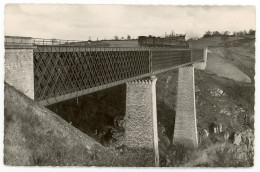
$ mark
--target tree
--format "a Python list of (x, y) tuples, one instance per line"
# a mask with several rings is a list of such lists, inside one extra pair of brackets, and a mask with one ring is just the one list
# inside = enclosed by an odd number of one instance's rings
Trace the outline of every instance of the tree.
[(250, 29), (248, 33), (250, 35), (255, 35), (255, 31), (256, 30)]
[(243, 31), (238, 31), (237, 34), (237, 36), (242, 36), (243, 35)]
[(114, 36), (114, 40), (119, 40), (119, 37), (118, 36)]
[(176, 36), (175, 35), (174, 31), (172, 29), (171, 36), (172, 37)]
[(124, 40), (124, 37), (121, 37), (121, 40)]
[(217, 31), (213, 31), (212, 36), (221, 36), (221, 33)]
[(212, 36), (212, 35), (211, 31), (207, 31), (203, 36), (204, 38)]
[(243, 31), (241, 31), (237, 32), (237, 36), (242, 36), (247, 34), (247, 31), (245, 30)]
[(129, 35), (127, 35), (127, 39), (130, 40), (131, 38), (131, 36)]
[(230, 34), (230, 32), (228, 31), (224, 31), (223, 34), (224, 35), (226, 36)]

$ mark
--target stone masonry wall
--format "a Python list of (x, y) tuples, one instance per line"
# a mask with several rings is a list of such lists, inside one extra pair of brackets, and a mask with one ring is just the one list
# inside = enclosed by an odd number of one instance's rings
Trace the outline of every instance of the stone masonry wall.
[(179, 69), (178, 79), (177, 96), (176, 115), (174, 131), (173, 142), (176, 143), (180, 143), (185, 145), (188, 146), (196, 147), (198, 144), (197, 133), (196, 114), (195, 101), (194, 68), (193, 66), (189, 66), (180, 68)]
[(201, 62), (198, 62), (193, 64), (195, 68), (201, 70), (205, 70), (206, 69), (207, 61), (207, 52), (208, 52), (207, 48), (205, 49), (204, 50), (203, 55), (203, 59), (205, 59)]
[(126, 146), (131, 147), (146, 148), (153, 149), (154, 145), (153, 134), (153, 118), (152, 87), (152, 83), (151, 79), (146, 81), (135, 81), (127, 83), (126, 96), (126, 111), (124, 129), (125, 127), (125, 136), (124, 141)]
[(204, 62), (196, 62), (198, 63), (194, 63), (194, 67), (197, 69), (201, 70), (205, 70), (206, 66), (206, 63)]
[(34, 99), (34, 72), (33, 67), (34, 69), (33, 60), (33, 49), (5, 49), (5, 82), (13, 86), (20, 91), (29, 97), (33, 99)]

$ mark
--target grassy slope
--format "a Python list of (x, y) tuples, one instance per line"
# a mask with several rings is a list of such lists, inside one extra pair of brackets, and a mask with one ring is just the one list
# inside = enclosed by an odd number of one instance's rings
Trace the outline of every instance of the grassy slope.
[(210, 51), (212, 51), (208, 54), (206, 71), (215, 74), (219, 75), (218, 76), (234, 80), (240, 82), (251, 83), (251, 79), (237, 67), (231, 62), (229, 62), (223, 58), (222, 52), (220, 48), (210, 48)]
[(239, 68), (239, 69), (250, 77), (252, 81), (254, 81), (255, 69), (255, 38), (251, 37), (245, 37), (244, 39), (238, 40), (231, 42), (225, 42), (215, 47), (218, 48), (222, 51), (222, 58), (224, 58), (228, 63), (232, 63), (235, 66)]
[(211, 52), (212, 53), (208, 53), (208, 63), (206, 71), (216, 74), (219, 76), (235, 80), (236, 81), (240, 81), (250, 83), (251, 81), (254, 82), (254, 55), (255, 49), (254, 44), (255, 38), (248, 36), (242, 37), (219, 37), (205, 38), (195, 41), (191, 41), (191, 46), (195, 48), (203, 48), (208, 47)]
[(223, 37), (209, 37), (207, 38), (203, 38), (198, 40), (194, 40), (190, 41), (191, 47), (194, 48), (202, 48), (218, 46), (224, 42), (228, 42), (227, 43), (236, 41), (240, 41), (244, 39), (243, 37), (230, 37), (227, 39)]
[(108, 165), (113, 165), (112, 153), (100, 144), (88, 136), (73, 127), (52, 112), (43, 107), (42, 107), (21, 93), (15, 90), (12, 86), (5, 84), (5, 114), (4, 146), (4, 163), (7, 165), (96, 165), (101, 166)]
[(208, 46), (209, 50), (213, 50), (213, 54), (219, 56), (228, 63), (229, 63), (235, 66), (240, 70), (250, 77), (252, 81), (254, 80), (254, 76), (255, 56), (255, 38), (251, 36), (246, 36), (242, 37), (233, 37), (223, 38), (219, 37), (207, 38), (203, 38), (199, 40), (192, 41), (190, 42), (192, 47), (197, 48), (204, 48)]

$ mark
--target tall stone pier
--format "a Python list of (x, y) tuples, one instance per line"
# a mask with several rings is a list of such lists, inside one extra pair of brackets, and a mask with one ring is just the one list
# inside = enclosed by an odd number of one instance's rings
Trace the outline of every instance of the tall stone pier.
[(34, 74), (33, 53), (34, 48), (32, 38), (28, 37), (5, 37), (5, 76), (4, 81), (13, 86), (20, 91), (32, 99), (34, 99)]
[(197, 130), (196, 117), (195, 96), (195, 91), (194, 70), (194, 66), (187, 66), (179, 68), (178, 80), (177, 91), (177, 99), (176, 112), (175, 123), (173, 139), (173, 143), (179, 143), (189, 147), (197, 147), (198, 145)]
[(126, 96), (126, 111), (124, 129), (125, 127), (125, 136), (124, 141), (126, 146), (134, 148), (145, 148), (149, 149), (154, 150), (155, 154), (155, 165), (159, 167), (159, 157), (158, 142), (157, 119), (156, 96), (156, 83), (157, 77), (151, 77), (151, 79), (134, 81), (127, 83)]

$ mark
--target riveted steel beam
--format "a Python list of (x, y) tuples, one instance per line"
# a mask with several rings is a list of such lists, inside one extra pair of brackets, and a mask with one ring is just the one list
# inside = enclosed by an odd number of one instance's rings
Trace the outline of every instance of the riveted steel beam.
[(151, 49), (145, 48), (94, 48), (71, 46), (40, 45), (34, 51), (35, 91), (35, 100), (39, 101), (42, 105), (48, 105), (73, 98), (83, 95), (128, 82), (134, 80), (139, 79), (160, 73), (203, 60), (203, 50), (180, 49), (164, 48), (155, 48)]

